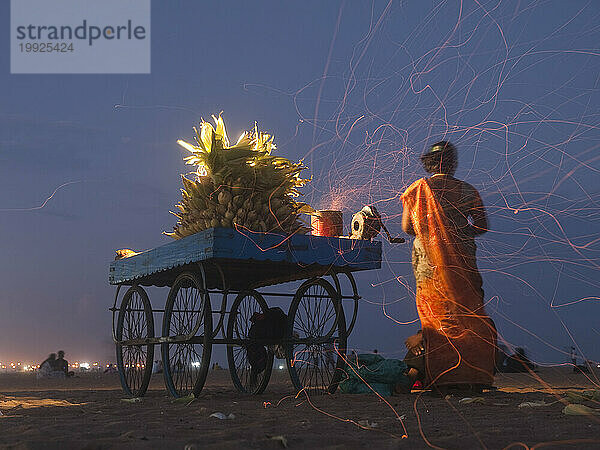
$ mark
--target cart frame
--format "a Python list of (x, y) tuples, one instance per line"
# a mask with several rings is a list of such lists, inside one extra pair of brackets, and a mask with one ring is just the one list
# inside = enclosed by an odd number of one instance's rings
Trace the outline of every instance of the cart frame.
[[(334, 393), (342, 377), (348, 337), (353, 330), (357, 319), (360, 296), (352, 272), (379, 268), (381, 264), (381, 242), (375, 242), (313, 236), (286, 236), (257, 233), (247, 234), (235, 230), (218, 228), (208, 230), (111, 264), (109, 281), (117, 287), (112, 308), (113, 326), (112, 336), (116, 346), (117, 364), (123, 389), (130, 396), (139, 397), (144, 395), (151, 377), (155, 346), (160, 345), (166, 387), (174, 397), (200, 394), (207, 376), (213, 344), (226, 344), (229, 369), (233, 383), (240, 392), (247, 394), (259, 394), (266, 388), (270, 377), (275, 352), (284, 357), (295, 389)], [(290, 298), (285, 337), (281, 339), (249, 338), (253, 313), (265, 313), (268, 307), (265, 297)], [(153, 309), (143, 286), (164, 286), (170, 288), (164, 309)], [(259, 371), (250, 363), (248, 356), (251, 350), (267, 347), (265, 368)], [(258, 291), (269, 286), (305, 280), (295, 292)], [(154, 316), (162, 312), (163, 318), (160, 336), (155, 335)], [(353, 313), (347, 326), (345, 309)], [(122, 286), (129, 286), (119, 303)], [(229, 300), (233, 295), (234, 299), (229, 310)], [(218, 318), (213, 328), (213, 318), (216, 314)], [(213, 310), (214, 303), (220, 309)]]

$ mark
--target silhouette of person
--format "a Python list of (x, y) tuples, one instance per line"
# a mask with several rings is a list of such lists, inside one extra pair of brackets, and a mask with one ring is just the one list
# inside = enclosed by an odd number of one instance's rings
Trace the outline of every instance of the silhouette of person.
[(55, 362), (55, 370), (59, 371), (64, 373), (66, 377), (70, 377), (74, 375), (74, 372), (68, 370), (69, 366), (68, 361), (64, 359), (65, 352), (63, 350), (59, 350), (61, 351), (58, 351), (58, 357)]
[(43, 361), (40, 365), (40, 370), (46, 372), (50, 372), (55, 370), (56, 368), (56, 355), (55, 353), (51, 353), (47, 359)]

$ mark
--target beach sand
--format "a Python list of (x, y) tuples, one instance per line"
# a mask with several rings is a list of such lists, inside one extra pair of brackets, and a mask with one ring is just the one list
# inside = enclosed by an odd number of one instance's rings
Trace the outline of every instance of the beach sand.
[[(453, 449), (478, 448), (525, 448), (544, 443), (544, 448), (600, 448), (600, 416), (568, 416), (562, 412), (565, 405), (562, 393), (570, 389), (582, 390), (598, 387), (595, 375), (574, 374), (568, 367), (542, 369), (534, 376), (527, 374), (500, 374), (496, 380), (497, 391), (484, 392), (484, 403), (459, 403), (461, 396), (442, 398), (429, 393), (415, 393), (381, 399), (374, 395), (293, 396), (286, 371), (275, 370), (270, 384), (264, 394), (257, 396), (242, 396), (235, 391), (226, 370), (211, 371), (201, 396), (189, 405), (172, 401), (164, 388), (161, 375), (153, 376), (150, 388), (141, 402), (125, 403), (117, 375), (83, 374), (77, 378), (64, 380), (37, 380), (33, 374), (0, 374), (0, 447), (22, 449), (53, 448), (175, 448), (264, 448), (271, 449), (284, 448), (284, 442), (276, 436), (284, 436), (288, 448), (427, 448), (431, 446)], [(539, 407), (519, 408), (521, 402), (542, 401), (554, 404)], [(208, 417), (215, 412), (235, 415), (234, 419), (224, 420)], [(587, 406), (600, 408), (599, 402), (587, 402)]]

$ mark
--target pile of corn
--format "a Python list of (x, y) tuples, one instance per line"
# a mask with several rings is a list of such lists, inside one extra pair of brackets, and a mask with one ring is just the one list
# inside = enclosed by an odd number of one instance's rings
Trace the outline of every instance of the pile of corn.
[(195, 128), (195, 145), (179, 140), (180, 145), (192, 153), (184, 159), (187, 164), (196, 166), (196, 170), (187, 176), (183, 176), (182, 200), (176, 205), (178, 212), (171, 212), (179, 219), (172, 233), (164, 233), (178, 239), (212, 227), (236, 227), (253, 231), (291, 234), (296, 233), (306, 233), (308, 230), (299, 219), (299, 213), (312, 210), (305, 204), (294, 200), (299, 194), (297, 188), (304, 186), (309, 180), (300, 178), (299, 174), (306, 167), (301, 163), (294, 163), (285, 158), (273, 156), (271, 152), (275, 149), (272, 136), (258, 131), (256, 125), (252, 132), (244, 132), (235, 145), (230, 146), (222, 117), (214, 118), (216, 125), (215, 129), (210, 123), (202, 121), (200, 131)]

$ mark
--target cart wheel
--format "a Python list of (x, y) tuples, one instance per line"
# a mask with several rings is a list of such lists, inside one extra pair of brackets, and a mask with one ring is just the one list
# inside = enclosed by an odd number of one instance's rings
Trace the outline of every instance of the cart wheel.
[(346, 327), (344, 314), (338, 294), (334, 287), (323, 278), (306, 281), (297, 291), (292, 302), (288, 316), (288, 338), (292, 342), (286, 345), (286, 359), (292, 383), (296, 389), (312, 392), (334, 393), (341, 379), (345, 362), (344, 358), (347, 341)]
[[(353, 276), (351, 272), (343, 272), (348, 280), (350, 284), (352, 291), (352, 298), (354, 301), (353, 306), (352, 317), (349, 324), (347, 323), (346, 329), (346, 333), (349, 338), (353, 330), (357, 317), (360, 297), (358, 294), (357, 286)], [(343, 307), (345, 303), (342, 299), (343, 291), (340, 280), (337, 274), (333, 273), (331, 276), (336, 290), (339, 294)], [(345, 318), (349, 316), (344, 312)]]
[[(229, 369), (233, 383), (238, 390), (245, 394), (259, 394), (263, 392), (268, 384), (271, 374), (274, 356), (271, 351), (267, 351), (266, 369), (257, 374), (253, 373), (247, 355), (247, 345), (227, 345), (227, 356)], [(227, 327), (227, 338), (243, 340), (249, 342), (250, 319), (255, 312), (262, 313), (267, 311), (268, 306), (261, 294), (253, 290), (240, 293), (235, 299), (231, 309)]]
[[(144, 289), (138, 286), (133, 286), (128, 289), (122, 300), (117, 322), (116, 339), (120, 342), (154, 337), (154, 328), (153, 315), (149, 299)], [(123, 389), (128, 396), (135, 397), (141, 397), (145, 394), (151, 377), (154, 353), (154, 345), (129, 345), (116, 343), (116, 355), (118, 371)]]
[[(163, 337), (180, 338), (182, 342), (161, 343), (165, 385), (174, 398), (184, 397), (191, 394), (198, 395), (201, 391), (205, 382), (210, 362), (211, 352), (212, 315), (209, 295), (205, 289), (204, 277), (189, 272), (185, 272), (178, 276), (170, 290), (166, 304), (163, 319)], [(185, 340), (185, 336), (193, 335), (189, 340)]]

